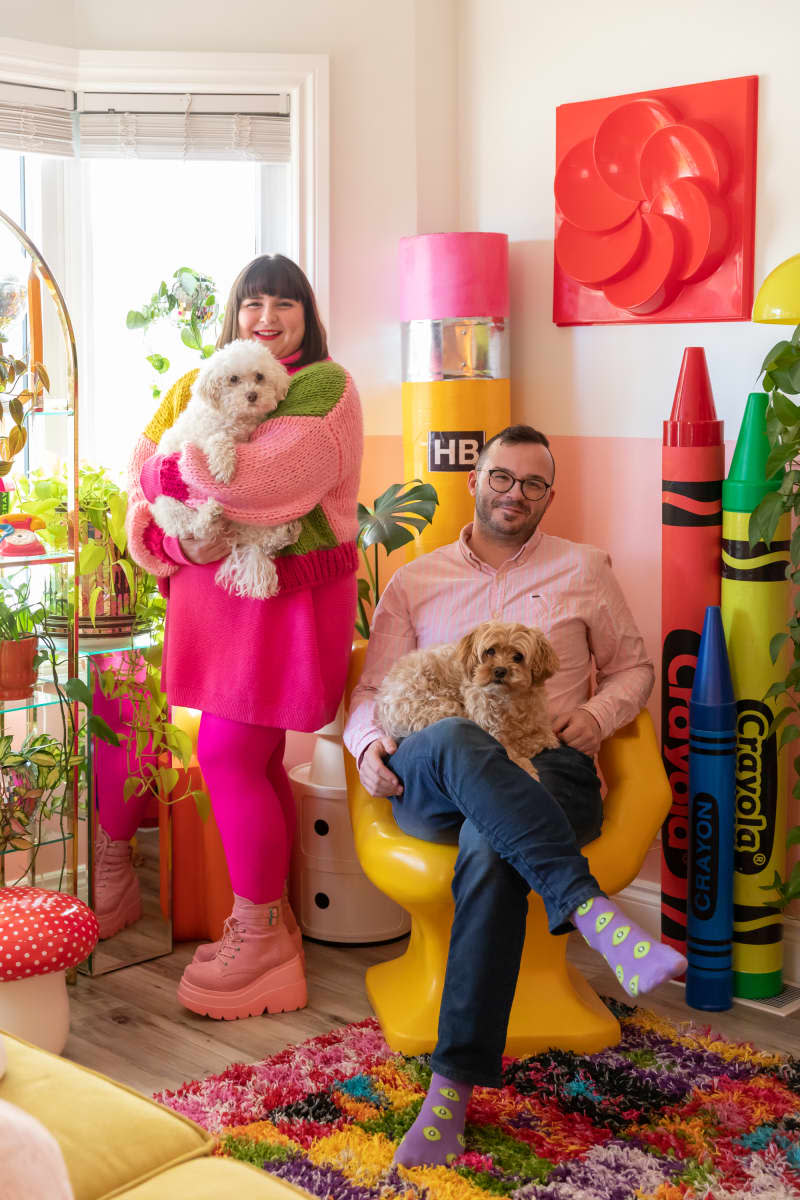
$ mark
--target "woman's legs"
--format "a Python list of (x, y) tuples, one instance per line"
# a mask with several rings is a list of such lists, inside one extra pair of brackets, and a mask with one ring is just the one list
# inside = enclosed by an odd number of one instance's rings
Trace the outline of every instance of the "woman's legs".
[(288, 871), (291, 838), (288, 823), (287, 781), (282, 765), (285, 731), (233, 722), (207, 713), (202, 716), (198, 740), (198, 758), (220, 832), (234, 894), (234, 909), (213, 957), (187, 966), (178, 991), (179, 1000), (193, 1011), (225, 1019), (296, 1009), (307, 1003), (302, 962), (285, 924), (282, 894)]
[(205, 713), (201, 719), (198, 741), (198, 758), (220, 832), (234, 893), (256, 903), (266, 903), (280, 898), (288, 872), (289, 841), (283, 800), (269, 773), (276, 754), (282, 758), (285, 731), (232, 721)]

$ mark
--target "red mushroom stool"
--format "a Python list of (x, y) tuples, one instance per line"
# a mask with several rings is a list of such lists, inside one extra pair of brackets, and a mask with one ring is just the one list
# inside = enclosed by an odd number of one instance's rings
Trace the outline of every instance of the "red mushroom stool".
[(50, 1052), (61, 1054), (69, 1033), (69, 1006), (65, 971), (86, 959), (97, 943), (99, 931), (96, 916), (87, 905), (72, 895), (26, 886), (0, 887), (0, 1027)]

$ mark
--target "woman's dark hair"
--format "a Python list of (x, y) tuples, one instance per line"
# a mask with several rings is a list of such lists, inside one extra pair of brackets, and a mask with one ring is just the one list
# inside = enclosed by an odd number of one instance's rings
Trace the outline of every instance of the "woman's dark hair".
[(328, 358), (328, 351), (326, 333), (320, 319), (313, 291), (305, 274), (292, 260), (280, 254), (258, 256), (242, 270), (232, 286), (226, 307), (222, 329), (217, 342), (217, 349), (238, 338), (238, 319), (240, 307), (244, 300), (263, 294), (279, 296), (285, 299), (299, 301), (303, 305), (305, 329), (298, 366), (303, 366)]

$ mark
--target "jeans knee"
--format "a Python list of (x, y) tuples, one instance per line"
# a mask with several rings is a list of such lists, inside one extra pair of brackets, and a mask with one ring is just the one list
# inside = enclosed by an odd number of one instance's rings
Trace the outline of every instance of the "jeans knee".
[(462, 824), (458, 839), (459, 851), (456, 866), (456, 879), (468, 880), (471, 887), (478, 885), (494, 892), (517, 892), (526, 897), (530, 889), (527, 883), (511, 864), (495, 851), (488, 841), (472, 822), (468, 820)]
[(463, 717), (454, 716), (445, 718), (429, 726), (416, 736), (424, 739), (431, 752), (435, 752), (455, 747), (462, 748), (475, 745), (483, 746), (495, 744), (495, 739), (473, 721)]

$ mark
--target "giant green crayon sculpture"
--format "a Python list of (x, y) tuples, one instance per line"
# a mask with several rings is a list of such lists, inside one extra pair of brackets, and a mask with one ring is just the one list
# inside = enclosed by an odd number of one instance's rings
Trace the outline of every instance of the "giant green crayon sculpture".
[(788, 665), (783, 653), (774, 665), (770, 656), (770, 638), (785, 630), (790, 598), (786, 569), (789, 564), (789, 514), (782, 516), (769, 547), (762, 542), (750, 549), (748, 535), (750, 515), (767, 492), (779, 489), (782, 472), (767, 480), (765, 470), (769, 447), (766, 430), (767, 394), (750, 393), (729, 474), (723, 486), (723, 540), (721, 606), (737, 709), (737, 741), (733, 937), (734, 996), (754, 999), (771, 997), (782, 991), (782, 926), (780, 910), (765, 903), (775, 871), (784, 872), (787, 795), (785, 756), (779, 753), (777, 735), (767, 733), (776, 711), (775, 701), (763, 699), (771, 685), (786, 676)]

